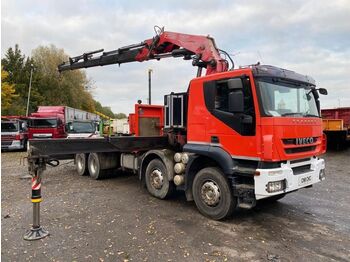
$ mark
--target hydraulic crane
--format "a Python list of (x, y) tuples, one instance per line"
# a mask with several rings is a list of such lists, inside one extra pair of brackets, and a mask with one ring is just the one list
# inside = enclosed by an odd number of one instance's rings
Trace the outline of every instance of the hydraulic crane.
[[(251, 208), (261, 199), (278, 200), (288, 193), (310, 186), (325, 179), (325, 162), (319, 156), (326, 151), (320, 115), (319, 93), (326, 94), (326, 89), (316, 88), (313, 78), (291, 71), (273, 66), (256, 64), (233, 70), (233, 62), (227, 53), (219, 49), (212, 37), (169, 32), (156, 27), (156, 36), (137, 44), (127, 46), (107, 52), (102, 49), (71, 58), (66, 62), (58, 66), (59, 72), (70, 70), (139, 61), (156, 60), (168, 57), (181, 57), (186, 60), (192, 60), (192, 65), (198, 67), (197, 76), (191, 80), (186, 92), (176, 93), (172, 92), (164, 97), (164, 105), (136, 105), (132, 118), (137, 125), (138, 131), (133, 136), (72, 140), (31, 141), (30, 159), (38, 159), (46, 163), (52, 158), (67, 159), (76, 156), (76, 166), (79, 174), (99, 179), (117, 168), (132, 170), (146, 186), (150, 194), (161, 199), (168, 197), (175, 188), (185, 192), (187, 200), (194, 200), (200, 212), (213, 219), (222, 219), (232, 214), (236, 207)], [(206, 75), (202, 76), (202, 68), (206, 69)], [(227, 58), (232, 63), (231, 70)]]
[[(69, 58), (69, 61), (58, 66), (58, 72), (70, 70), (115, 64), (120, 64), (132, 62), (141, 62), (154, 59), (158, 60), (169, 57), (183, 57), (184, 60), (192, 60), (192, 65), (198, 67), (197, 77), (201, 76), (202, 68), (206, 68), (206, 75), (228, 71), (228, 61), (220, 56), (220, 52), (228, 56), (226, 52), (217, 48), (214, 39), (208, 36), (193, 35), (171, 32), (164, 31), (164, 28), (155, 27), (156, 36), (143, 42), (122, 47), (112, 51), (104, 52), (104, 48), (90, 52), (87, 52), (79, 56)], [(93, 55), (103, 52), (99, 57)]]

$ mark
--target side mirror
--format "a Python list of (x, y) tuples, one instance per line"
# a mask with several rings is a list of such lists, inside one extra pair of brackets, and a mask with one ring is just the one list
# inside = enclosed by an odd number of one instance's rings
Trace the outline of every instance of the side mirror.
[(324, 95), (328, 95), (328, 93), (327, 89), (323, 88), (319, 88), (318, 90), (320, 94)]
[(242, 113), (244, 110), (244, 99), (242, 90), (237, 90), (233, 92), (231, 92), (229, 93), (228, 102), (228, 108), (229, 112), (234, 113)]
[(22, 130), (26, 130), (27, 128), (27, 124), (24, 122), (21, 123), (21, 128)]
[(229, 90), (242, 90), (243, 88), (243, 84), (241, 78), (232, 78), (234, 79), (229, 79), (227, 82), (227, 83)]

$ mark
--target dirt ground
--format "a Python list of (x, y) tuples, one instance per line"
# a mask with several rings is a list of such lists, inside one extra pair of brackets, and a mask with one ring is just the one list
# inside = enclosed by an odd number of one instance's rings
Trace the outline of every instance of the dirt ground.
[(23, 240), (23, 235), (30, 227), (32, 220), (32, 205), (30, 201), (30, 180), (19, 178), (27, 172), (27, 167), (22, 164), (25, 153), (15, 152), (2, 152), (1, 181), (1, 253), (2, 261), (350, 261), (350, 149), (339, 152), (329, 152), (325, 155), (327, 168), (327, 179), (310, 189), (303, 189), (288, 195), (278, 203), (260, 206), (252, 210), (241, 211), (230, 220), (219, 222), (207, 219), (198, 212), (193, 202), (186, 202), (184, 195), (179, 193), (170, 200), (159, 200), (150, 196), (146, 190), (140, 186), (137, 177), (129, 173), (122, 173), (101, 181), (95, 181), (87, 177), (81, 177), (76, 174), (73, 163), (68, 161), (55, 168), (49, 168), (45, 171), (42, 187), (43, 201), (41, 205), (41, 225), (51, 233), (46, 239), (30, 242)]

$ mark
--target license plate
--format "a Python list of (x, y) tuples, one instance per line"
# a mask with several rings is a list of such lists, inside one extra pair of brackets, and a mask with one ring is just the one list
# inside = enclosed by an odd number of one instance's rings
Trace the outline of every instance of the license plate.
[(298, 178), (298, 185), (301, 186), (309, 184), (313, 183), (312, 182), (312, 175), (305, 175)]

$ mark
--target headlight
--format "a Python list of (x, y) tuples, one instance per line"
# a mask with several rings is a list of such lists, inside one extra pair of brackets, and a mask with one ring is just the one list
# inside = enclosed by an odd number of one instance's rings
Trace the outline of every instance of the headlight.
[(266, 191), (270, 193), (281, 191), (285, 190), (286, 185), (285, 184), (285, 180), (281, 180), (279, 181), (269, 182), (266, 187)]

